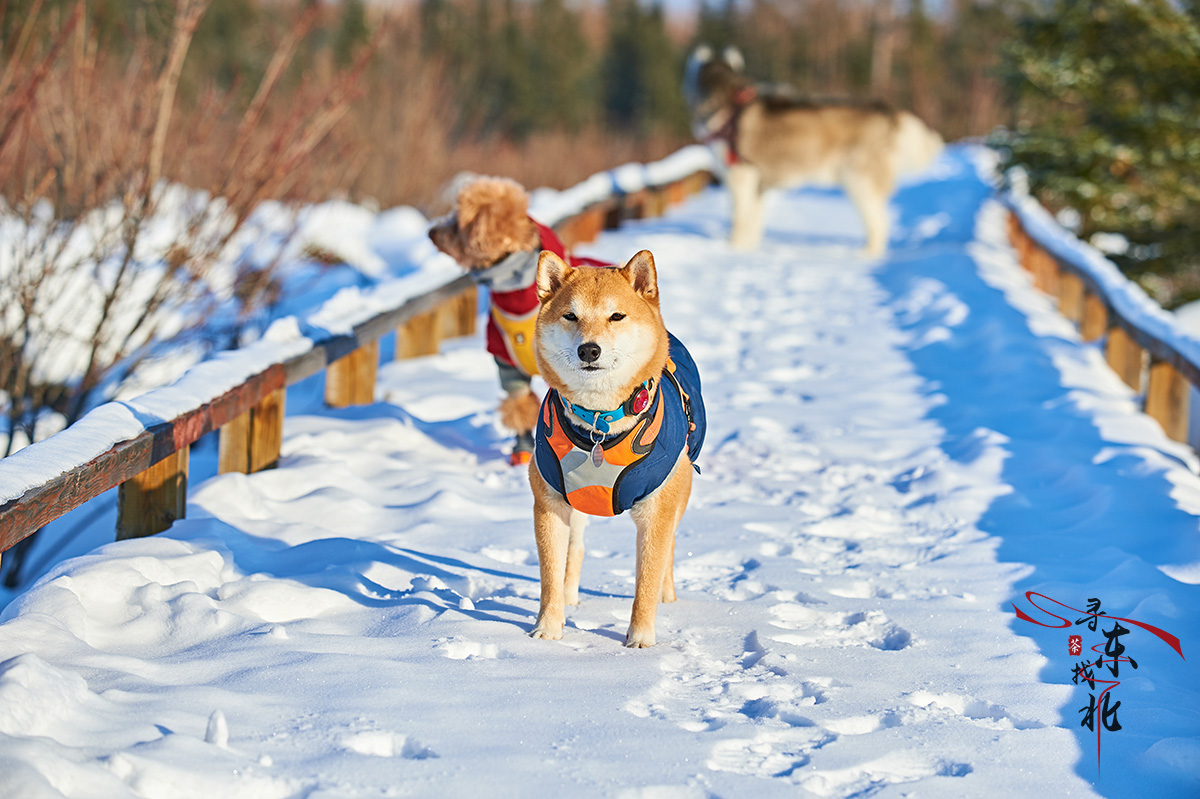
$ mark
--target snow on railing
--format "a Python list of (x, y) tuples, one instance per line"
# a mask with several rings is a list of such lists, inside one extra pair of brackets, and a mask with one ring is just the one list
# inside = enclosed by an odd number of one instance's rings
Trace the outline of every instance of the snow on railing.
[[(220, 431), (219, 471), (253, 472), (273, 466), (279, 458), (286, 387), (325, 369), (325, 400), (333, 408), (374, 402), (379, 338), (397, 329), (396, 358), (436, 353), (441, 338), (473, 333), (478, 311), (474, 283), (442, 255), (431, 257), (414, 274), (367, 289), (344, 289), (303, 320), (290, 317), (276, 321), (260, 341), (241, 349), (222, 353), (193, 367), (175, 383), (130, 400), (103, 404), (63, 431), (0, 460), (0, 553), (55, 519), (108, 489), (119, 486), (117, 538), (137, 537), (165, 530), (185, 512), (189, 445), (207, 433)], [(652, 164), (629, 164), (595, 175), (564, 191), (534, 191), (530, 215), (555, 228), (567, 247), (592, 240), (603, 229), (615, 227), (627, 219), (655, 216), (707, 185), (715, 166), (709, 149), (692, 145)]]
[(1142, 396), (1144, 411), (1158, 421), (1171, 439), (1189, 443), (1189, 385), (1200, 389), (1200, 340), (1192, 335), (1099, 251), (1062, 227), (1045, 208), (1025, 191), (1010, 190), (1002, 197), (1010, 212), (1010, 236), (1022, 266), (1031, 273), (1038, 288), (1055, 297), (1061, 312), (1078, 326), (1082, 337), (1089, 342), (1104, 338), (1106, 360), (1121, 379)]

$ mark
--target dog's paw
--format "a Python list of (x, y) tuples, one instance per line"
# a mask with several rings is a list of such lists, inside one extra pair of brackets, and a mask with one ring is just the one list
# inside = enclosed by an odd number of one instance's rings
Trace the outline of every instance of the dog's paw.
[(631, 626), (628, 631), (626, 637), (625, 646), (629, 648), (645, 648), (654, 646), (656, 642), (654, 628), (640, 630)]
[(562, 638), (563, 630), (563, 623), (551, 623), (547, 621), (539, 621), (530, 634), (533, 639), (558, 640)]

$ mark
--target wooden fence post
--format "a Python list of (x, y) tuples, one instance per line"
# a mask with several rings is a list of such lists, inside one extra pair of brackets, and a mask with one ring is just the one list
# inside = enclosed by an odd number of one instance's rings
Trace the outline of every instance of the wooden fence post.
[(1171, 364), (1164, 362), (1151, 362), (1145, 408), (1145, 412), (1159, 422), (1170, 439), (1187, 443), (1188, 434), (1190, 386), (1188, 382)]
[(1045, 262), (1045, 252), (1039, 247), (1035, 245), (1031, 250), (1029, 254), (1031, 271), (1034, 279), (1035, 286), (1042, 292), (1047, 292), (1047, 270)]
[(174, 521), (185, 517), (189, 453), (189, 447), (185, 446), (121, 484), (118, 489), (118, 515), (116, 536), (117, 540), (148, 536), (168, 529)]
[(1058, 290), (1058, 268), (1057, 260), (1044, 249), (1035, 245), (1030, 252), (1031, 269), (1036, 287), (1043, 292), (1057, 298)]
[(685, 184), (683, 180), (676, 180), (666, 186), (664, 191), (667, 204), (671, 206), (675, 205), (683, 201), (687, 195)]
[(580, 241), (585, 243), (594, 241), (605, 228), (607, 216), (606, 210), (603, 205), (597, 205), (585, 214), (586, 226), (584, 236)]
[(1119, 377), (1136, 392), (1141, 392), (1144, 352), (1121, 326), (1117, 325), (1109, 330), (1105, 348), (1106, 360)]
[(378, 362), (378, 339), (355, 350), (346, 356), (329, 365), (326, 369), (325, 396), (326, 405), (336, 408), (373, 403)]
[(1021, 247), (1020, 239), (1024, 232), (1022, 227), (1016, 214), (1010, 210), (1007, 216), (1007, 223), (1008, 239), (1014, 250), (1020, 253)]
[(439, 320), (436, 310), (415, 315), (397, 329), (396, 360), (437, 354), (439, 339)]
[(1081, 338), (1085, 341), (1095, 341), (1103, 336), (1108, 327), (1108, 320), (1107, 307), (1101, 297), (1089, 291), (1085, 291), (1083, 317), (1080, 327)]
[(623, 203), (624, 209), (623, 216), (625, 220), (635, 220), (644, 218), (647, 214), (646, 211), (650, 193), (647, 189), (642, 189), (623, 198)]
[(270, 393), (250, 409), (220, 428), (218, 466), (218, 473), (239, 472), (249, 474), (275, 467), (280, 456), (285, 410), (286, 390), (281, 388)]
[(603, 213), (603, 230), (614, 230), (620, 227), (624, 216), (623, 198), (617, 198), (609, 203)]
[(1060, 289), (1061, 269), (1057, 260), (1048, 251), (1041, 249), (1043, 269), (1044, 271), (1044, 280), (1046, 287), (1046, 292), (1057, 300)]
[(478, 303), (477, 290), (473, 287), (457, 295), (457, 335), (464, 336), (474, 335), (476, 328), (477, 311)]
[(656, 189), (658, 208), (658, 215), (664, 215), (671, 205), (669, 197), (668, 187), (661, 186)]
[(442, 302), (433, 309), (438, 342), (448, 338), (455, 338), (458, 334), (459, 315), (456, 298), (451, 298)]
[(252, 409), (244, 412), (219, 428), (218, 461), (218, 474), (234, 472), (251, 474), (250, 465)]
[(1077, 325), (1081, 324), (1084, 317), (1084, 301), (1085, 287), (1081, 277), (1068, 270), (1064, 270), (1061, 274), (1058, 286), (1058, 301), (1060, 312)]
[(559, 238), (563, 243), (565, 247), (569, 249), (574, 244), (574, 218), (571, 218), (554, 226), (554, 231)]

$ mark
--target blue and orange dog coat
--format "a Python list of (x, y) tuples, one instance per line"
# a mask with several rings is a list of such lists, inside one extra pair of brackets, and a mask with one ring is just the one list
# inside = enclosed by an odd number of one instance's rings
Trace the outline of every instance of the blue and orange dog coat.
[(673, 335), (669, 334), (669, 357), (653, 401), (639, 416), (637, 423), (625, 433), (600, 439), (604, 459), (598, 466), (593, 463), (591, 452), (595, 441), (588, 430), (575, 427), (567, 418), (562, 398), (552, 388), (543, 401), (537, 426), (534, 459), (542, 478), (575, 509), (590, 515), (603, 516), (619, 515), (662, 485), (669, 476), (685, 446), (690, 460), (694, 467), (704, 441), (706, 422), (698, 370), (690, 354)]

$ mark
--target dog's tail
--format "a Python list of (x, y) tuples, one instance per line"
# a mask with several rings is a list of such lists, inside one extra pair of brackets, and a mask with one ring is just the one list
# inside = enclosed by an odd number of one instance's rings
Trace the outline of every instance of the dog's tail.
[(944, 142), (940, 134), (930, 128), (916, 116), (907, 112), (901, 112), (898, 116), (898, 128), (896, 134), (895, 161), (896, 175), (911, 175), (923, 171), (939, 156), (944, 146)]
[(540, 401), (534, 393), (526, 389), (507, 396), (498, 408), (499, 418), (501, 425), (519, 434), (531, 432), (536, 425), (540, 409)]

